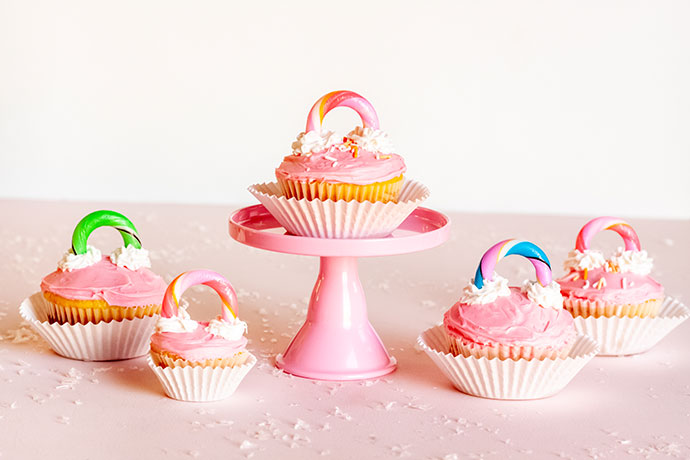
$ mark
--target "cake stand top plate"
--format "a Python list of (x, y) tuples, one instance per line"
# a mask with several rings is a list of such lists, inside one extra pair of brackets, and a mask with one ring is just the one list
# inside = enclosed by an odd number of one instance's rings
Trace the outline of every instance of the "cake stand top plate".
[(450, 219), (442, 213), (423, 207), (416, 208), (390, 236), (381, 238), (359, 239), (333, 239), (304, 237), (287, 234), (285, 230), (263, 205), (255, 205), (240, 209), (232, 213), (229, 219), (229, 232), (232, 238), (243, 244), (262, 249), (291, 254), (327, 257), (340, 257), (344, 256), (361, 257), (391, 255), (417, 252), (435, 247), (445, 242), (450, 237)]

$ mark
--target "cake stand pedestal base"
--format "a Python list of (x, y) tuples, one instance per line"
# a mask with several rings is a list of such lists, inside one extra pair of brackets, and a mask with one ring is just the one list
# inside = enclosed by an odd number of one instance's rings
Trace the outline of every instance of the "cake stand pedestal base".
[(310, 300), (306, 321), (283, 354), (277, 356), (275, 364), (286, 372), (302, 377), (324, 380), (356, 380), (378, 377), (396, 370), (396, 361), (388, 353), (378, 335), (368, 320), (365, 296), (357, 273), (357, 259), (353, 257), (321, 257), (319, 275)]

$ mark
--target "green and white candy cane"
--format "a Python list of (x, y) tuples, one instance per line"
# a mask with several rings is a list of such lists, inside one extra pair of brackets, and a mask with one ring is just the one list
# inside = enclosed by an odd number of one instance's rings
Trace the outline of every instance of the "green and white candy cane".
[(116, 212), (107, 210), (100, 210), (91, 213), (84, 217), (77, 225), (74, 230), (72, 238), (72, 254), (79, 255), (87, 253), (87, 242), (89, 237), (94, 230), (101, 227), (108, 226), (115, 228), (119, 231), (123, 239), (125, 247), (132, 246), (140, 250), (142, 246), (136, 227), (126, 216)]

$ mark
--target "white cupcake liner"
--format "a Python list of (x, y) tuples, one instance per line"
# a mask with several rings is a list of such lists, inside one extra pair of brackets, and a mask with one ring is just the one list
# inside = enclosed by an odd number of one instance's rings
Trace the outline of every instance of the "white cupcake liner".
[(228, 398), (233, 394), (243, 379), (257, 362), (256, 357), (250, 353), (248, 359), (242, 366), (224, 367), (193, 366), (179, 367), (162, 367), (155, 364), (149, 355), (146, 361), (161, 383), (167, 396), (176, 400), (194, 402), (205, 402), (216, 401)]
[(635, 318), (623, 317), (605, 317), (593, 318), (575, 317), (575, 324), (578, 331), (591, 337), (599, 343), (601, 348), (598, 355), (605, 356), (614, 356), (638, 354), (649, 350), (680, 324), (690, 317), (690, 310), (677, 300), (666, 296), (656, 317)]
[(584, 335), (578, 336), (567, 358), (536, 360), (507, 360), (454, 356), (448, 353), (448, 342), (442, 324), (423, 331), (416, 342), (426, 353), (458, 390), (469, 395), (493, 399), (514, 400), (538, 399), (554, 395), (565, 387), (573, 378), (598, 352), (598, 346), (595, 341)]
[(49, 306), (42, 293), (38, 292), (23, 301), (19, 308), (20, 314), (49, 345), (58, 354), (68, 358), (86, 361), (108, 361), (129, 359), (145, 355), (150, 350), (149, 342), (159, 315), (129, 320), (70, 325), (54, 323), (48, 321)]
[(276, 182), (251, 185), (248, 189), (264, 206), (287, 231), (295, 235), (322, 238), (371, 238), (387, 236), (397, 228), (429, 195), (429, 189), (419, 182), (406, 179), (401, 190), (398, 202), (360, 202), (356, 201), (310, 200), (285, 197)]

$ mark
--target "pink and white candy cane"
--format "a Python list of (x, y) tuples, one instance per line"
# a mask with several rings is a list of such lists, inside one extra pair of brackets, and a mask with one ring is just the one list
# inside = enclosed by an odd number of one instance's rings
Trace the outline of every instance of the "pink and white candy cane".
[(583, 226), (578, 234), (576, 242), (576, 250), (583, 252), (590, 248), (590, 243), (595, 234), (603, 230), (612, 230), (619, 234), (624, 240), (626, 250), (630, 250), (639, 251), (641, 247), (638, 236), (633, 228), (626, 222), (619, 218), (605, 216), (593, 219)]
[(355, 92), (349, 91), (335, 91), (327, 94), (322, 97), (314, 104), (309, 113), (306, 126), (306, 132), (313, 131), (320, 132), (323, 120), (326, 114), (333, 109), (337, 107), (348, 107), (356, 111), (360, 117), (365, 128), (379, 129), (379, 122), (376, 112), (371, 104), (364, 98)]
[(210, 270), (195, 270), (181, 273), (171, 282), (166, 291), (163, 299), (161, 317), (168, 318), (178, 316), (179, 300), (184, 292), (189, 288), (196, 285), (205, 285), (212, 288), (217, 292), (226, 308), (222, 308), (222, 319), (226, 321), (232, 321), (236, 316), (237, 306), (238, 306), (236, 293), (231, 284), (222, 275)]

